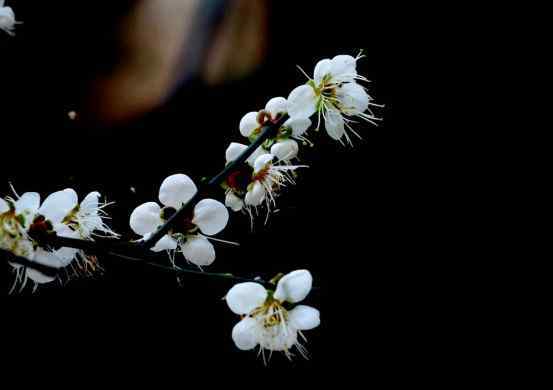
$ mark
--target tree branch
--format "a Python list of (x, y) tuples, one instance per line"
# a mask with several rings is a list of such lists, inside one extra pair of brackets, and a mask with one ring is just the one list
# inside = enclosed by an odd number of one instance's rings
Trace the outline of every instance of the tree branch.
[(245, 163), (248, 158), (267, 140), (275, 136), (288, 118), (288, 115), (283, 115), (277, 120), (262, 128), (259, 136), (239, 157), (230, 163), (218, 174), (208, 181), (206, 185), (200, 187), (196, 194), (173, 215), (147, 240), (142, 242), (140, 245), (147, 249), (154, 247), (159, 240), (170, 231), (170, 230), (190, 209), (197, 201), (201, 197), (207, 193), (211, 187), (218, 186), (227, 179), (230, 174), (236, 170), (236, 168)]
[[(145, 251), (149, 251), (195, 204), (198, 200), (220, 185), (239, 167), (267, 140), (277, 135), (279, 130), (290, 117), (285, 114), (262, 128), (259, 135), (254, 141), (237, 159), (226, 165), (224, 169), (204, 184), (200, 185), (196, 194), (173, 215), (147, 240), (139, 242), (129, 242), (113, 239), (98, 239), (93, 241), (55, 236), (49, 238), (45, 244), (54, 247), (68, 247), (83, 250), (94, 255), (106, 255), (118, 258), (141, 263), (158, 268), (179, 273), (193, 274), (210, 277), (224, 278), (242, 282), (251, 281), (267, 285), (271, 283), (258, 278), (254, 279), (244, 278), (225, 273), (212, 273), (176, 267), (168, 266), (144, 259)], [(15, 256), (11, 252), (0, 249), (0, 253), (4, 253), (10, 262), (33, 268), (48, 275), (54, 275), (60, 270), (24, 258)]]

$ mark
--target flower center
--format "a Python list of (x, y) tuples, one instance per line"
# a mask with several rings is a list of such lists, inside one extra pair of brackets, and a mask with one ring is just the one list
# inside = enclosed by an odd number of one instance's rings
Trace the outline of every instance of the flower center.
[[(172, 229), (172, 232), (175, 233), (185, 234), (197, 229), (196, 225), (192, 222), (193, 218), (193, 213), (191, 210), (188, 214), (178, 221), (176, 223)], [(165, 221), (169, 220), (177, 211), (174, 207), (164, 207), (161, 212), (161, 218)]]
[(63, 219), (62, 223), (67, 224), (75, 223), (77, 215), (80, 209), (80, 205), (76, 205), (67, 216)]
[(26, 245), (24, 229), (25, 223), (25, 217), (22, 215), (15, 215), (15, 210), (12, 206), (12, 209), (0, 215), (0, 246), (2, 249), (6, 249), (19, 256), (31, 256), (30, 248)]
[(231, 173), (227, 179), (226, 184), (232, 189), (237, 192), (246, 192), (247, 188), (251, 181), (253, 170), (248, 164), (244, 164), (235, 171)]
[(39, 214), (33, 221), (33, 222), (29, 228), (28, 233), (29, 237), (31, 238), (39, 244), (45, 242), (48, 238), (50, 236), (54, 233), (52, 223), (43, 216)]
[(258, 173), (253, 176), (253, 181), (258, 181), (262, 182), (266, 179), (270, 172), (271, 166), (271, 164), (270, 163), (265, 166), (265, 167), (258, 171)]
[(272, 120), (271, 114), (263, 110), (258, 113), (257, 121), (260, 125), (260, 127), (262, 127)]
[(263, 321), (263, 326), (266, 328), (271, 328), (279, 325), (288, 321), (288, 312), (282, 305), (279, 301), (271, 297), (269, 297), (264, 304), (264, 305), (252, 312), (251, 316), (261, 318)]
[(0, 215), (0, 231), (2, 235), (7, 234), (12, 238), (16, 238), (18, 230), (17, 229), (18, 224), (23, 225), (22, 221), (18, 221), (14, 211), (10, 209), (10, 211)]

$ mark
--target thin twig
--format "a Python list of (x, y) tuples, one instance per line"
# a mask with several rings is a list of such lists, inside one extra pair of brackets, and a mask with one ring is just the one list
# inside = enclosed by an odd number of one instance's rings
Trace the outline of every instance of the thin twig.
[[(206, 272), (199, 270), (184, 268), (176, 266), (170, 266), (151, 261), (141, 258), (114, 252), (107, 251), (103, 254), (113, 257), (128, 261), (153, 267), (158, 269), (177, 274), (190, 274), (198, 276), (225, 279), (240, 282), (255, 282), (264, 285), (273, 285), (272, 281), (266, 281), (259, 277), (257, 278), (249, 278), (237, 276), (229, 273), (220, 273)], [(34, 269), (49, 276), (56, 276), (60, 271), (60, 269), (55, 268), (20, 257), (14, 255), (10, 252), (0, 249), (0, 254), (7, 258), (9, 262)]]

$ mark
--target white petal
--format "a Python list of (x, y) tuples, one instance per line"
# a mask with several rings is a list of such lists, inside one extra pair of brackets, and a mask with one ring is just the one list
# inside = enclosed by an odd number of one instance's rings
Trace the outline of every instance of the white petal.
[(356, 66), (356, 59), (349, 55), (338, 55), (332, 59), (331, 71), (333, 82), (337, 83), (346, 82), (350, 82), (354, 80), (357, 75)]
[(0, 214), (4, 213), (10, 210), (10, 206), (9, 205), (4, 199), (0, 198)]
[(283, 327), (275, 326), (265, 330), (260, 334), (259, 341), (261, 348), (266, 349), (272, 351), (289, 351), (297, 342), (298, 331), (291, 327)]
[(294, 137), (298, 137), (304, 134), (309, 128), (312, 124), (311, 120), (308, 118), (301, 118), (297, 119), (289, 119), (285, 124), (285, 126), (290, 127), (292, 130), (292, 134)]
[(240, 129), (240, 133), (245, 137), (249, 137), (256, 129), (260, 127), (260, 125), (257, 120), (258, 116), (258, 112), (250, 112), (247, 114), (241, 119), (239, 127)]
[(26, 211), (30, 212), (34, 214), (37, 212), (40, 206), (40, 195), (35, 192), (27, 192), (22, 195), (15, 203), (16, 214), (20, 214)]
[[(238, 143), (231, 143), (226, 151), (226, 156), (227, 164), (237, 159), (249, 146)], [(252, 166), (257, 158), (261, 155), (266, 153), (262, 146), (261, 146), (256, 149), (246, 161), (246, 162)]]
[(6, 30), (12, 29), (14, 24), (15, 24), (15, 14), (12, 8), (10, 7), (2, 7), (0, 4), (0, 17), (4, 17), (5, 19), (0, 20), (0, 29), (8, 29)]
[(250, 191), (247, 192), (244, 200), (246, 205), (255, 207), (260, 205), (263, 201), (265, 199), (266, 193), (265, 189), (262, 184), (257, 180), (253, 185)]
[(34, 254), (33, 261), (40, 264), (48, 266), (54, 268), (61, 268), (62, 266), (61, 262), (57, 257), (53, 255), (53, 253), (45, 250), (39, 247), (36, 250)]
[(225, 205), (230, 208), (234, 211), (237, 212), (241, 210), (244, 206), (244, 202), (241, 198), (234, 194), (234, 192), (230, 191), (226, 193), (225, 204)]
[(97, 215), (95, 216), (88, 216), (87, 219), (86, 224), (84, 224), (88, 229), (90, 233), (91, 233), (97, 230), (104, 231), (106, 230), (102, 217), (101, 217)]
[(35, 282), (35, 283), (40, 284), (44, 284), (49, 283), (55, 280), (57, 278), (54, 276), (49, 276), (31, 268), (27, 268), (25, 272), (27, 277)]
[(157, 203), (153, 202), (149, 202), (141, 205), (136, 208), (132, 213), (130, 217), (130, 227), (136, 234), (143, 235), (154, 232), (163, 222), (160, 215), (161, 211), (160, 207)]
[(313, 88), (308, 85), (303, 85), (298, 87), (292, 91), (288, 98), (287, 111), (290, 117), (295, 119), (298, 118), (303, 118), (303, 119), (311, 117), (316, 111), (317, 98), (313, 89)]
[[(38, 249), (35, 253), (34, 261), (57, 268), (62, 268), (68, 266), (76, 257), (79, 250), (74, 248), (63, 247), (52, 252), (48, 252), (43, 250)], [(80, 238), (79, 233), (73, 230), (66, 225), (61, 223), (57, 223), (52, 227), (58, 236), (70, 238)]]
[(59, 260), (61, 264), (62, 267), (66, 267), (73, 262), (76, 258), (77, 254), (79, 250), (78, 249), (70, 248), (66, 248), (64, 247), (55, 251), (55, 255)]
[(314, 80), (317, 86), (321, 86), (320, 85), (324, 77), (331, 73), (332, 61), (329, 59), (323, 59), (317, 63), (314, 73)]
[(268, 295), (267, 290), (260, 284), (252, 282), (238, 283), (230, 289), (226, 295), (225, 299), (229, 307), (235, 314), (242, 315), (247, 315), (264, 304)]
[(337, 96), (341, 103), (345, 107), (345, 111), (352, 115), (356, 115), (364, 112), (368, 109), (370, 98), (369, 96), (363, 87), (356, 83), (346, 83), (341, 86), (338, 90)]
[(246, 317), (235, 325), (232, 331), (232, 338), (237, 348), (241, 350), (250, 350), (256, 347), (258, 343), (256, 329), (258, 325), (256, 320), (250, 317)]
[(320, 314), (319, 310), (309, 306), (303, 305), (299, 305), (292, 309), (289, 313), (289, 320), (297, 330), (310, 330), (319, 326), (320, 324)]
[(159, 252), (171, 250), (175, 250), (176, 249), (178, 245), (177, 241), (168, 235), (166, 235), (161, 238), (151, 250), (155, 252)]
[(58, 236), (70, 238), (79, 238), (79, 234), (78, 232), (73, 230), (68, 226), (62, 223), (58, 223), (53, 225), (53, 230), (55, 231)]
[(211, 199), (205, 199), (197, 203), (194, 209), (194, 217), (192, 221), (195, 225), (199, 227), (202, 233), (209, 236), (217, 234), (225, 228), (229, 219), (229, 214), (227, 209), (221, 202)]
[(81, 210), (86, 210), (88, 211), (97, 210), (99, 206), (99, 199), (101, 195), (99, 192), (91, 192), (82, 201), (80, 206)]
[(279, 280), (274, 296), (277, 299), (282, 302), (287, 301), (291, 303), (296, 303), (302, 301), (309, 293), (312, 287), (312, 276), (310, 272), (306, 270), (297, 270), (286, 275)]
[(344, 136), (345, 132), (345, 126), (343, 118), (340, 112), (334, 109), (328, 109), (325, 115), (325, 128), (330, 137), (336, 140), (340, 140)]
[(48, 196), (43, 203), (38, 212), (54, 224), (62, 221), (78, 204), (78, 197), (76, 192), (72, 189), (67, 189), (53, 193)]
[(182, 245), (181, 249), (184, 256), (188, 261), (198, 266), (206, 266), (210, 265), (214, 262), (215, 258), (215, 250), (213, 246), (206, 238), (199, 236), (194, 236), (187, 239), (186, 243)]
[(160, 188), (159, 197), (160, 202), (165, 206), (172, 207), (178, 210), (184, 204), (188, 202), (197, 192), (197, 188), (195, 184), (189, 176), (182, 174), (177, 174), (170, 176), (164, 180)]
[(297, 157), (299, 150), (299, 146), (297, 142), (288, 138), (287, 140), (281, 141), (274, 144), (271, 149), (271, 154), (277, 157), (278, 161), (287, 161)]
[(271, 116), (273, 119), (279, 115), (287, 112), (287, 102), (286, 98), (282, 97), (277, 97), (272, 99), (270, 99), (265, 108), (265, 112), (266, 111), (271, 114)]
[(266, 154), (267, 152), (261, 145), (260, 147), (256, 149), (248, 159), (247, 162), (250, 166), (254, 167), (255, 162), (259, 156)]
[(53, 252), (49, 252), (39, 247), (35, 252), (33, 259), (34, 262), (54, 268), (58, 269), (65, 267), (71, 263), (75, 256), (78, 251), (72, 248), (62, 248)]
[(271, 164), (274, 158), (273, 154), (265, 153), (256, 159), (253, 168), (254, 166), (254, 171), (256, 174), (267, 167), (267, 165)]
[(237, 159), (247, 148), (247, 146), (243, 144), (232, 142), (229, 146), (226, 151), (226, 158), (227, 164)]

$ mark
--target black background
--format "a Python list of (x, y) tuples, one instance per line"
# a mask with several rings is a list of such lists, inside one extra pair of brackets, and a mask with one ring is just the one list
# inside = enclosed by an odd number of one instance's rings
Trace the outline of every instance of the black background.
[[(118, 203), (112, 208), (115, 230), (128, 233), (128, 214), (138, 204), (155, 199), (160, 183), (168, 175), (182, 171), (197, 179), (217, 172), (224, 165), (224, 150), (229, 141), (240, 141), (237, 124), (244, 113), (262, 107), (268, 98), (286, 94), (304, 79), (294, 65), (299, 64), (310, 73), (318, 59), (365, 49), (368, 57), (359, 63), (359, 71), (373, 81), (370, 87), (372, 96), (387, 107), (378, 113), (385, 119), (379, 127), (362, 126), (362, 139), (352, 149), (320, 138), (314, 151), (306, 151), (303, 160), (311, 166), (279, 201), (281, 211), (265, 226), (258, 220), (254, 234), (250, 234), (247, 219), (236, 214), (221, 238), (240, 242), (241, 248), (217, 247), (217, 260), (209, 270), (264, 277), (301, 268), (310, 268), (319, 287), (305, 302), (321, 309), (322, 327), (307, 333), (312, 360), (289, 363), (283, 356), (273, 356), (271, 367), (361, 369), (367, 380), (392, 384), (449, 366), (447, 360), (437, 363), (441, 342), (429, 342), (433, 329), (439, 334), (440, 323), (423, 321), (425, 311), (427, 251), (419, 249), (424, 235), (413, 215), (425, 214), (418, 204), (424, 185), (413, 151), (418, 145), (413, 134), (423, 127), (423, 119), (398, 98), (401, 81), (418, 63), (416, 43), (409, 41), (409, 9), (373, 2), (343, 1), (334, 3), (275, 1), (272, 9), (269, 57), (259, 71), (240, 82), (209, 89), (197, 81), (177, 92), (162, 108), (128, 125), (110, 129), (82, 125), (67, 120), (67, 111), (78, 107), (89, 77), (118, 58), (110, 39), (129, 2), (84, 3), (20, 1), (12, 5), (23, 22), (14, 38), (0, 36), (2, 166), (0, 187), (6, 195), (10, 180), (19, 192), (38, 191), (43, 195), (72, 185), (81, 195), (96, 189)], [(64, 364), (75, 360), (96, 370), (131, 363), (131, 374), (146, 366), (149, 372), (180, 375), (195, 365), (207, 368), (230, 367), (244, 372), (264, 366), (255, 354), (236, 351), (229, 334), (236, 320), (221, 299), (232, 283), (202, 278), (185, 278), (180, 286), (171, 274), (114, 259), (101, 259), (106, 272), (98, 277), (40, 289), (32, 302), (26, 298), (12, 299), (17, 326), (34, 336), (14, 340), (18, 350), (29, 350), (41, 360), (55, 350), (64, 350)], [(6, 294), (11, 277), (7, 266), (0, 264), (1, 285)], [(95, 351), (101, 358), (90, 359)], [(234, 378), (247, 381), (247, 375)]]

